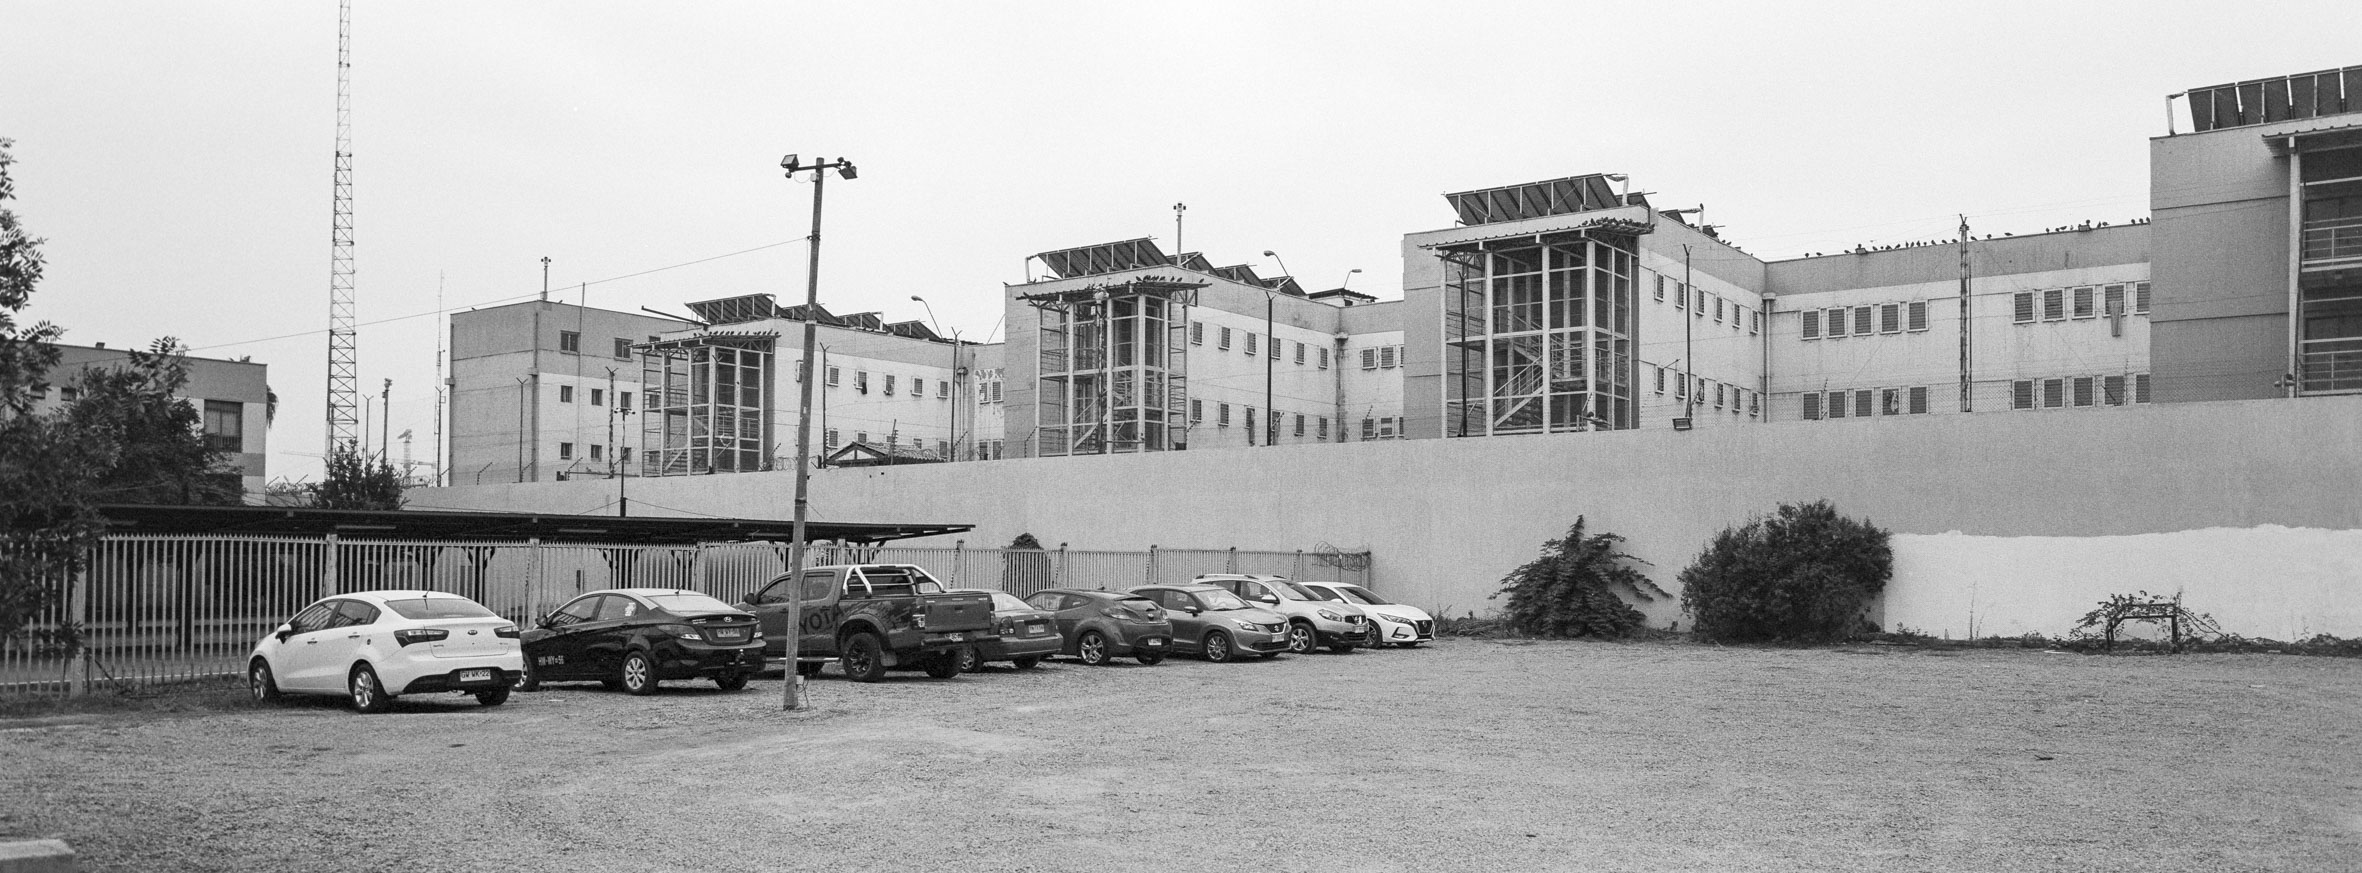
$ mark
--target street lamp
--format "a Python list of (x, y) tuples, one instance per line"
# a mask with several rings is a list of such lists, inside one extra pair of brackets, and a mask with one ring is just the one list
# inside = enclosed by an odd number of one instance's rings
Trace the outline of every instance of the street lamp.
[(801, 710), (803, 678), (797, 662), (800, 648), (801, 602), (801, 574), (807, 555), (808, 484), (810, 465), (811, 416), (815, 358), (818, 274), (824, 186), (827, 171), (834, 169), (847, 181), (858, 177), (853, 162), (841, 157), (833, 162), (818, 157), (812, 164), (803, 164), (795, 153), (784, 156), (780, 165), (790, 180), (799, 172), (811, 171), (813, 180), (812, 219), (808, 241), (809, 263), (806, 307), (803, 312), (803, 324), (795, 481), (790, 568), (789, 604), (785, 646), (787, 671), (783, 681), (783, 710)]
[[(961, 387), (965, 385), (964, 373), (961, 367), (961, 340), (956, 329), (952, 333), (952, 358), (950, 370), (952, 377), (947, 394), (951, 399), (947, 425), (951, 450), (946, 460), (957, 460), (959, 453), (959, 434), (957, 422), (957, 413), (961, 404), (957, 396)], [(941, 335), (943, 331), (928, 302), (920, 295), (911, 295), (911, 300), (922, 304), (937, 335)]]
[[(1266, 446), (1275, 445), (1278, 430), (1273, 402), (1273, 382), (1274, 366), (1278, 350), (1274, 314), (1276, 295), (1275, 290), (1266, 285), (1267, 310), (1265, 339), (1270, 345), (1265, 351), (1266, 373), (1265, 424)], [(1274, 259), (1279, 265), (1284, 278), (1292, 275), (1281, 258), (1274, 251), (1266, 250), (1263, 254)]]
[(1361, 268), (1352, 268), (1348, 273), (1339, 286), (1340, 290), (1344, 290), (1349, 288), (1350, 281), (1353, 275), (1363, 272)]

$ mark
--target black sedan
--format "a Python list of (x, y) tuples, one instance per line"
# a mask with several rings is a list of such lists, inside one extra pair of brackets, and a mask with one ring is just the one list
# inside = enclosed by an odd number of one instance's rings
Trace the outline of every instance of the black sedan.
[(638, 696), (655, 692), (661, 680), (709, 677), (725, 690), (742, 690), (752, 675), (764, 668), (764, 640), (755, 616), (709, 596), (679, 589), (631, 588), (586, 592), (547, 616), (522, 635), (525, 671), (517, 686), (524, 691), (536, 690), (543, 681), (596, 681)]

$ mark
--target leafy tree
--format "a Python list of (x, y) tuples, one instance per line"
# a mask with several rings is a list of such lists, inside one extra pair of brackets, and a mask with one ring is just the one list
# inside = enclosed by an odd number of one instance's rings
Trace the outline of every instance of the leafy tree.
[(1822, 642), (1846, 638), (1865, 629), (1867, 607), (1892, 576), (1892, 553), (1888, 532), (1868, 522), (1843, 517), (1827, 500), (1804, 504), (1782, 504), (1774, 514), (1719, 533), (1680, 575), (1683, 603), (1701, 636), (1720, 640)]
[(404, 499), (402, 478), (382, 456), (366, 458), (350, 445), (338, 447), (327, 459), (323, 481), (313, 487), (313, 505), (320, 508), (387, 510), (401, 509)]
[(1507, 595), (1506, 617), (1511, 627), (1526, 634), (1555, 637), (1621, 637), (1643, 626), (1646, 617), (1623, 599), (1619, 592), (1627, 592), (1645, 602), (1670, 596), (1631, 565), (1639, 560), (1619, 550), (1624, 538), (1612, 533), (1587, 533), (1585, 519), (1580, 516), (1564, 537), (1546, 542), (1539, 557), (1509, 573), (1493, 599)]
[(131, 351), (126, 365), (85, 370), (78, 380), (80, 397), (64, 410), (70, 428), (108, 453), (92, 495), (100, 503), (237, 505), (244, 495), (239, 472), (224, 463), (221, 451), (209, 447), (202, 432), (202, 416), (190, 402), (175, 395), (188, 383), (188, 363), (175, 338), (156, 340), (147, 351)]
[(93, 448), (58, 417), (33, 414), (32, 406), (48, 388), (47, 375), (61, 357), (53, 344), (63, 330), (46, 321), (22, 327), (16, 317), (28, 304), (42, 272), (41, 240), (28, 235), (6, 202), (13, 200), (11, 139), (0, 138), (0, 641), (13, 638), (59, 596), (66, 579), (82, 568), (86, 551), (104, 529), (104, 521), (84, 497), (99, 469), (89, 461)]
[(15, 162), (10, 150), (13, 140), (0, 137), (0, 422), (25, 416), (47, 386), (46, 375), (59, 361), (59, 352), (52, 344), (62, 333), (62, 329), (45, 321), (26, 327), (18, 325), (16, 314), (26, 307), (44, 268), (39, 248), (43, 240), (27, 235), (6, 202), (15, 198), (9, 167)]

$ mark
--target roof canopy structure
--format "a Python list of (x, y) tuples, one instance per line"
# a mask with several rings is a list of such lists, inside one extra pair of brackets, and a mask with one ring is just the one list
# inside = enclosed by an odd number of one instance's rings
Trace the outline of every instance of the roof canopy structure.
[(1073, 278), (1155, 266), (1169, 266), (1173, 263), (1149, 237), (1130, 240), (1098, 244), (1042, 253), (1036, 256), (1060, 278)]
[[(678, 545), (737, 542), (792, 542), (792, 523), (788, 520), (696, 517), (631, 517), (522, 513), (401, 510), (340, 510), (259, 506), (102, 505), (111, 534), (150, 534), (335, 535), (376, 538), (507, 541), (536, 539), (543, 543)], [(889, 524), (807, 521), (808, 539), (873, 544), (902, 539), (962, 533), (974, 527), (967, 524)]]
[(1605, 174), (1592, 174), (1538, 182), (1446, 194), (1463, 225), (1483, 225), (1548, 216), (1617, 208), (1628, 205)]

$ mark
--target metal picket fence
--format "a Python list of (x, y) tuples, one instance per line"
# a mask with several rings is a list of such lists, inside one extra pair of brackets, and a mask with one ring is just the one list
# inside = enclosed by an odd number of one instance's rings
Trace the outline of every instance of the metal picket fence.
[[(523, 625), (585, 591), (617, 587), (677, 587), (736, 602), (785, 570), (791, 558), (787, 545), (763, 543), (668, 546), (215, 535), (118, 535), (104, 538), (78, 577), (41, 580), (48, 605), (18, 627), (0, 627), (0, 695), (79, 694), (100, 686), (146, 694), (237, 679), (254, 642), (319, 597), (364, 590), (423, 589), (462, 594)], [(1296, 552), (1151, 548), (1145, 552), (866, 546), (822, 543), (812, 550), (811, 563), (879, 562), (920, 564), (954, 587), (1001, 589), (1022, 596), (1050, 587), (1124, 588), (1142, 584), (1184, 582), (1201, 573), (1273, 573), (1297, 579), (1373, 583), (1368, 553)]]

